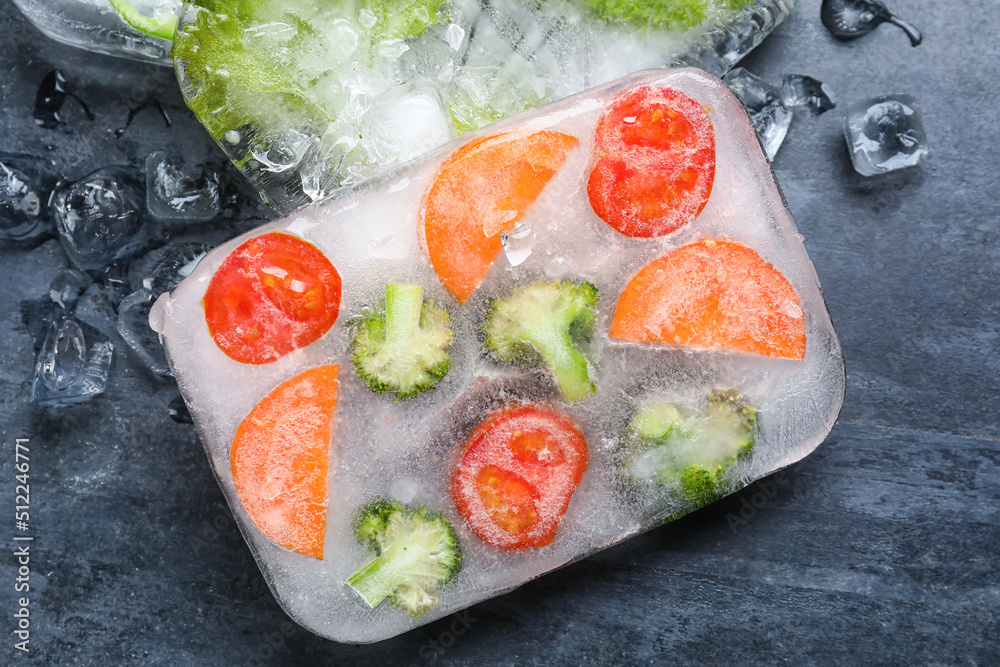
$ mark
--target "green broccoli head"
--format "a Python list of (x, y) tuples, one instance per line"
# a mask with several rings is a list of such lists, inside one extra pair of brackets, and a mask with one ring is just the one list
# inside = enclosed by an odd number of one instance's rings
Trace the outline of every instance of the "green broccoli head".
[(423, 507), (413, 508), (389, 501), (377, 499), (361, 509), (353, 523), (357, 540), (374, 552), (374, 557), (346, 582), (373, 608), (391, 596), (394, 605), (417, 619), (438, 603), (436, 592), (440, 586), (453, 583), (460, 570), (463, 557), (456, 532), (444, 517)]
[(686, 410), (662, 399), (656, 398), (644, 401), (630, 423), (631, 439), (619, 461), (623, 478), (633, 485), (655, 485), (663, 489), (673, 489), (689, 502), (699, 507), (721, 498), (732, 490), (727, 477), (728, 469), (752, 452), (758, 428), (757, 410), (743, 400), (735, 389), (712, 392), (700, 410)]
[(451, 359), (446, 350), (453, 337), (448, 314), (445, 309), (423, 302), (423, 287), (409, 285), (389, 284), (386, 288), (386, 300), (383, 308), (368, 310), (351, 322), (356, 328), (352, 343), (352, 358), (357, 374), (371, 390), (377, 393), (392, 393), (399, 399), (414, 397), (434, 387), (450, 371)]
[(596, 287), (590, 283), (567, 281), (538, 281), (516, 288), (508, 297), (492, 301), (484, 326), (485, 346), (497, 360), (509, 363), (514, 362), (543, 365), (551, 372), (566, 401), (578, 400), (594, 392), (597, 388), (590, 377), (588, 362), (577, 347), (590, 341), (596, 316), (595, 306), (599, 298)]

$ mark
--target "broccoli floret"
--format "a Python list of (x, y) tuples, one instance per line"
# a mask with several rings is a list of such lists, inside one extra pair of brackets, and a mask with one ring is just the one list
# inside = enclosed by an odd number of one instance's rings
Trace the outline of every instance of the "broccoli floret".
[(723, 10), (738, 11), (750, 0), (718, 0), (713, 2), (703, 0), (577, 0), (583, 5), (588, 8), (601, 18), (610, 22), (628, 22), (634, 25), (655, 28), (678, 29), (684, 30), (699, 24), (708, 16), (710, 5), (714, 5)]
[(374, 552), (375, 557), (350, 578), (347, 582), (373, 609), (388, 597), (392, 597), (394, 607), (401, 609), (414, 618), (419, 618), (439, 602), (435, 592), (441, 585), (453, 583), (460, 569), (463, 556), (455, 531), (444, 517), (423, 507), (413, 508), (389, 501), (377, 499), (361, 509), (354, 523), (355, 535), (359, 542)]
[(650, 483), (678, 491), (688, 502), (700, 507), (720, 499), (730, 491), (725, 474), (731, 466), (751, 453), (758, 429), (756, 409), (746, 403), (735, 389), (712, 392), (704, 408), (699, 412), (691, 414), (665, 401), (657, 399), (644, 402), (629, 425), (637, 442), (632, 442), (624, 459), (625, 477), (635, 483)]
[(358, 375), (372, 391), (379, 393), (394, 393), (398, 399), (416, 396), (434, 387), (449, 371), (452, 362), (446, 350), (453, 336), (446, 310), (423, 301), (423, 287), (410, 285), (387, 284), (384, 308), (367, 310), (351, 322), (357, 327), (352, 343), (352, 359)]
[(508, 297), (492, 301), (484, 326), (485, 346), (499, 361), (541, 363), (551, 371), (566, 401), (574, 401), (595, 392), (596, 386), (589, 376), (587, 360), (576, 346), (590, 341), (596, 315), (595, 306), (599, 298), (596, 287), (590, 283), (538, 281), (515, 289)]

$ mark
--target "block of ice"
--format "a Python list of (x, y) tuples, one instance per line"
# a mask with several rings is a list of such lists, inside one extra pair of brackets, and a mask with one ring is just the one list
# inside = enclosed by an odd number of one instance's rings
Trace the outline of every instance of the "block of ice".
[[(164, 26), (176, 23), (176, 16), (181, 4), (178, 0), (72, 0), (13, 0), (21, 12), (45, 35), (60, 42), (100, 53), (133, 59), (167, 64), (170, 47), (169, 32)], [(123, 14), (130, 16), (137, 27), (133, 26), (123, 18)], [(143, 21), (142, 16), (147, 16), (152, 22)]]
[(853, 165), (856, 171), (865, 176), (880, 174), (920, 164), (927, 155), (927, 141), (921, 114), (911, 95), (897, 94), (856, 101), (847, 107), (844, 123), (844, 129)]
[[(643, 72), (510, 118), (224, 244), (209, 254), (186, 280), (158, 300), (150, 314), (222, 488), (273, 592), (292, 618), (319, 635), (345, 642), (374, 642), (434, 620), (702, 506), (806, 456), (826, 437), (842, 405), (845, 382), (841, 352), (813, 269), (741, 103), (720, 80), (695, 69)], [(423, 580), (401, 565), (392, 535), (411, 535)], [(390, 381), (427, 390), (414, 398), (387, 386)], [(453, 539), (465, 555), (456, 575)]]
[(228, 0), (222, 3), (186, 2), (172, 52), (182, 91), (189, 106), (238, 167), (277, 210), (284, 212), (403, 162), (464, 132), (648, 66), (695, 65), (720, 75), (754, 47), (791, 12), (795, 0), (686, 0), (676, 5), (636, 2), (486, 0), (414, 0), (400, 8), (373, 0), (353, 4), (292, 2), (254, 4)]

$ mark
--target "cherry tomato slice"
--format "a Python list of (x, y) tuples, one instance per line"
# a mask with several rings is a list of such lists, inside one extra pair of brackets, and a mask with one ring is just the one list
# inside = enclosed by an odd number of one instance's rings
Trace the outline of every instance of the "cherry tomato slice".
[(585, 439), (573, 422), (556, 410), (544, 406), (520, 405), (488, 415), (467, 439), (464, 452), (452, 478), (452, 493), (457, 507), (473, 532), (484, 541), (501, 549), (518, 550), (547, 545), (552, 541), (567, 507), (587, 468), (588, 452)]
[(806, 349), (806, 327), (800, 300), (788, 280), (754, 251), (733, 241), (706, 239), (673, 250), (645, 266), (627, 285), (618, 302), (610, 331), (611, 337), (631, 341), (730, 349), (776, 358), (803, 360)]
[(596, 214), (621, 233), (634, 238), (652, 238), (672, 233), (698, 216), (706, 205), (713, 185), (715, 168), (715, 150), (714, 131), (708, 112), (692, 98), (674, 89), (643, 86), (626, 92), (614, 100), (597, 126), (594, 165), (588, 180), (588, 197)]
[(247, 364), (266, 364), (317, 340), (330, 329), (338, 317), (341, 297), (341, 278), (336, 269), (319, 249), (298, 237), (279, 232), (272, 232), (248, 240), (226, 257), (212, 278), (202, 302), (210, 335), (222, 351), (235, 360)]

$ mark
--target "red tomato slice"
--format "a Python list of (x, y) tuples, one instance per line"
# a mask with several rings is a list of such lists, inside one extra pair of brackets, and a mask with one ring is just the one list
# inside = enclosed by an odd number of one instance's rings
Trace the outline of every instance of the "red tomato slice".
[(477, 138), (462, 146), (443, 162), (427, 193), (422, 212), (425, 245), (432, 265), (444, 285), (463, 304), (486, 275), (502, 248), (500, 234), (511, 230), (525, 214), (557, 171), (562, 167), (570, 151), (579, 141), (573, 136), (550, 131), (527, 131), (521, 130), (499, 135)]
[(248, 364), (266, 364), (317, 340), (330, 329), (338, 317), (341, 297), (341, 279), (336, 269), (318, 248), (303, 240), (285, 233), (274, 232), (251, 238), (226, 257), (211, 280), (202, 302), (210, 335), (221, 350), (236, 361)]
[(806, 348), (805, 320), (799, 298), (786, 278), (751, 249), (731, 241), (706, 239), (674, 250), (647, 265), (629, 282), (619, 300), (610, 331), (611, 337), (631, 341), (730, 349), (776, 358), (803, 360)]
[(333, 365), (313, 368), (282, 383), (260, 401), (238, 427), (231, 450), (231, 469), (237, 494), (252, 521), (271, 540), (284, 547), (317, 559), (323, 558), (327, 501), (327, 476), (331, 435), (331, 420), (337, 401), (339, 366)]
[(708, 112), (692, 98), (674, 89), (643, 86), (626, 92), (614, 100), (596, 128), (595, 165), (588, 181), (588, 197), (596, 214), (621, 233), (636, 238), (659, 237), (675, 231), (697, 217), (706, 205), (713, 185), (715, 168), (714, 130)]
[(489, 415), (468, 438), (462, 458), (453, 475), (452, 492), (456, 505), (473, 532), (484, 541), (501, 549), (518, 550), (547, 545), (552, 541), (571, 498), (587, 469), (588, 453), (586, 442), (581, 432), (567, 417), (548, 407), (525, 405), (506, 409)]

